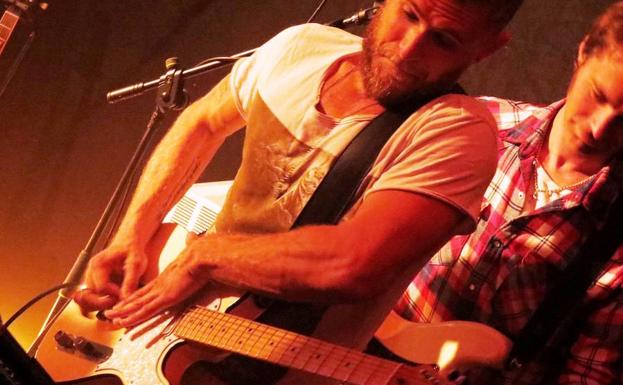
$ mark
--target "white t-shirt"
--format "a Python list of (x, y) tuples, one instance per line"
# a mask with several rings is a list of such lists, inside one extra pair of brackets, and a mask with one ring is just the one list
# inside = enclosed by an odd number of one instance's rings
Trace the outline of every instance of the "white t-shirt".
[[(364, 182), (358, 200), (351, 211), (351, 215), (368, 195), (376, 191), (392, 189), (425, 194), (445, 202), (467, 214), (458, 232), (467, 233), (473, 230), (479, 213), (483, 194), (495, 170), (497, 142), (497, 130), (493, 119), (487, 109), (475, 99), (462, 95), (446, 95), (430, 102), (415, 113), (400, 126), (384, 146)], [(375, 115), (354, 115), (338, 120), (318, 110), (320, 90), (327, 71), (341, 58), (361, 51), (361, 38), (338, 29), (312, 24), (288, 28), (259, 48), (253, 56), (236, 62), (231, 75), (231, 85), (236, 103), (243, 117), (249, 119), (249, 111), (260, 98), (280, 124), (310, 153), (321, 152), (335, 158), (361, 129), (373, 119)], [(315, 179), (303, 178), (276, 188), (276, 197), (287, 196), (286, 190), (294, 190), (297, 182), (315, 186), (302, 194), (297, 190), (298, 204), (282, 204), (280, 210), (291, 211), (287, 219), (294, 219), (308, 198), (299, 196), (311, 194), (330, 166), (330, 162), (324, 159)], [(307, 158), (296, 163), (314, 164)]]

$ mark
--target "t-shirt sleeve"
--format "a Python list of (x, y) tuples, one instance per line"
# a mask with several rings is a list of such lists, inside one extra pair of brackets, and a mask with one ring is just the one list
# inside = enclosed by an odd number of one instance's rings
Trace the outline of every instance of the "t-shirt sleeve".
[(466, 216), (457, 233), (468, 233), (474, 230), (479, 214), (483, 195), (495, 171), (497, 158), (497, 138), (495, 121), (483, 105), (475, 99), (460, 95), (447, 95), (431, 102), (414, 114), (401, 126), (382, 150), (371, 173), (374, 181), (365, 193), (364, 197), (376, 191), (391, 189), (419, 193), (441, 200), (463, 212)]
[(279, 63), (282, 57), (288, 54), (288, 49), (296, 45), (295, 41), (306, 27), (305, 25), (299, 25), (284, 30), (272, 38), (256, 50), (251, 56), (240, 59), (233, 66), (230, 77), (230, 87), (237, 107), (242, 116), (246, 119), (248, 110), (253, 97), (258, 90), (259, 84), (268, 77), (276, 63)]

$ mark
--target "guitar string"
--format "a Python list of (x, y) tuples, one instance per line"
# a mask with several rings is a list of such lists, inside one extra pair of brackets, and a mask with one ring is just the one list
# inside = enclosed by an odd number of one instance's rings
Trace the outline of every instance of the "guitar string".
[[(230, 330), (230, 334), (232, 330), (239, 329), (239, 327), (237, 328), (233, 328)], [(352, 351), (348, 352), (347, 350), (347, 353), (350, 353), (352, 358), (353, 353)], [(344, 354), (343, 353), (340, 357), (344, 356)], [(243, 325), (245, 328), (246, 330), (246, 325)], [(378, 363), (377, 365), (373, 365), (378, 367)], [(245, 336), (243, 337), (247, 337), (249, 336)], [(361, 358), (365, 358), (365, 355), (364, 357)], [(231, 338), (232, 337), (228, 338), (231, 339)], [(332, 359), (335, 360), (335, 358)], [(290, 343), (292, 342), (291, 340)], [(389, 368), (392, 369), (394, 368)], [(339, 369), (339, 366), (338, 367)]]
[[(390, 361), (388, 361), (386, 362), (390, 365), (384, 369), (391, 371), (392, 372), (394, 371), (397, 364)], [(378, 362), (374, 362), (373, 365), (374, 367), (379, 368)], [(353, 352), (352, 349), (350, 352), (352, 356), (353, 353), (362, 354), (362, 353), (357, 352)], [(251, 321), (245, 320), (247, 323)], [(346, 350), (345, 348), (344, 350), (348, 352), (347, 348)], [(223, 318), (224, 315), (219, 318)], [(364, 358), (367, 358), (365, 355), (364, 356)], [(293, 337), (291, 336), (289, 337), (291, 337), (290, 339)], [(296, 336), (295, 334), (292, 335)], [(382, 364), (381, 367), (383, 366)], [(342, 357), (341, 355), (340, 357)], [(381, 363), (383, 363), (382, 361)], [(385, 366), (387, 366), (386, 364)], [(246, 326), (245, 327), (246, 329)], [(369, 358), (368, 359), (369, 361)], [(369, 364), (368, 365), (369, 367)]]
[[(375, 360), (370, 364), (370, 357), (366, 357), (363, 353), (355, 352), (349, 349), (343, 348), (343, 351), (340, 351), (340, 359), (342, 360), (350, 354), (353, 359), (353, 353), (356, 353), (356, 357), (360, 357), (362, 364), (360, 365), (363, 371), (367, 367), (373, 371), (381, 369), (384, 372), (393, 373), (399, 364), (389, 361), (386, 362)], [(228, 340), (231, 340), (237, 330), (238, 333), (238, 337), (248, 337), (241, 333), (239, 329), (244, 328), (245, 330), (249, 327), (247, 325), (258, 324), (254, 322), (246, 319), (238, 319), (237, 326), (234, 324), (233, 329), (230, 325), (230, 334), (232, 334)], [(193, 315), (199, 315), (198, 319), (200, 319), (205, 322), (205, 316), (207, 312), (213, 312), (208, 309), (196, 308), (195, 310), (199, 309), (202, 313), (198, 314), (195, 312)], [(290, 332), (283, 332), (285, 337), (289, 337), (290, 345), (298, 335)], [(224, 314), (222, 313), (214, 312), (219, 317), (222, 322), (227, 322), (226, 318), (233, 318), (233, 316)], [(338, 364), (335, 368), (334, 373), (343, 367)], [(334, 364), (336, 359), (334, 354), (330, 357)], [(213, 319), (212, 315), (208, 314), (207, 320)], [(288, 350), (285, 350), (282, 355), (284, 358)], [(297, 357), (298, 354), (289, 359), (293, 360)], [(194, 331), (195, 337), (197, 337), (197, 330)], [(235, 345), (228, 344), (231, 346), (235, 349)], [(299, 368), (304, 369), (304, 365)], [(309, 342), (309, 338), (305, 337)], [(225, 347), (228, 345), (226, 342)], [(287, 343), (289, 341), (283, 341)]]

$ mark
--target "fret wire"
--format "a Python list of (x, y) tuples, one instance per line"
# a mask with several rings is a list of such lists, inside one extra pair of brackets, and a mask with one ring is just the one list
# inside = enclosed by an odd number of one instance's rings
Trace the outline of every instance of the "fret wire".
[(190, 318), (190, 314), (192, 310), (193, 309), (187, 309), (187, 310), (183, 312), (180, 318), (180, 319), (174, 329), (174, 333), (181, 335), (183, 334), (184, 336), (189, 334), (189, 331), (192, 325), (191, 319)]
[(379, 358), (367, 355), (365, 355), (363, 362), (358, 366), (360, 367), (359, 371), (367, 373), (367, 377), (363, 384), (367, 383), (367, 381), (373, 374), (384, 370), (380, 368), (383, 360)]
[(366, 355), (362, 355), (363, 359), (356, 364), (352, 373), (346, 378), (346, 382), (358, 385), (364, 385), (372, 375), (375, 371), (373, 367), (365, 364), (365, 363), (368, 358)]
[(226, 326), (230, 321), (220, 313), (216, 315), (216, 321), (215, 326), (210, 334), (211, 338), (210, 340), (213, 341), (215, 346), (223, 348), (225, 347), (226, 339), (225, 341), (226, 336), (225, 334), (227, 329)]
[[(203, 333), (203, 338), (200, 339), (201, 342), (207, 343), (207, 341), (212, 341), (215, 339), (211, 337), (218, 333), (218, 332), (221, 327), (226, 321), (223, 317), (218, 317), (219, 313), (216, 313), (215, 316), (208, 318), (202, 316), (200, 312), (200, 308), (195, 308), (193, 312), (190, 316), (194, 322), (198, 319), (202, 319), (208, 322), (209, 326), (210, 325), (208, 334)], [(215, 342), (208, 345), (216, 346)]]
[(240, 337), (242, 337), (241, 329), (241, 325), (244, 323), (238, 318), (234, 318), (229, 324), (229, 337), (227, 341), (227, 346), (233, 348), (229, 350), (231, 350), (235, 348), (240, 345), (241, 341), (242, 341)]
[(193, 326), (190, 332), (193, 338), (193, 339), (197, 340), (201, 334), (201, 327), (205, 321), (202, 319), (193, 318)]
[(234, 335), (235, 329), (235, 324), (232, 323), (232, 318), (227, 315), (223, 313), (219, 313), (219, 326), (216, 331), (219, 335), (218, 340), (221, 345), (220, 346), (225, 348), (225, 347), (229, 346), (231, 340)]
[[(304, 336), (299, 337), (304, 340), (297, 353), (297, 357), (292, 361), (294, 367), (298, 369), (302, 369), (306, 367), (305, 366), (311, 359), (315, 354), (316, 350), (314, 340), (311, 338)], [(296, 363), (297, 358), (299, 359), (304, 359), (304, 361)]]
[(331, 350), (329, 355), (328, 355), (326, 360), (323, 362), (322, 366), (318, 369), (318, 373), (320, 373), (325, 376), (330, 377), (340, 365), (346, 353), (345, 351), (346, 349), (340, 346), (335, 345)]
[(288, 332), (284, 337), (285, 347), (284, 345), (285, 350), (283, 356), (282, 362), (284, 366), (291, 366), (294, 361), (299, 355), (301, 348), (300, 342), (302, 336)]
[(327, 358), (331, 351), (332, 346), (322, 341), (315, 339), (311, 340), (315, 346), (314, 349), (315, 353), (313, 356), (313, 360), (306, 363), (303, 369), (316, 373), (322, 364)]
[[(390, 361), (380, 359), (373, 357), (341, 347), (337, 347), (316, 339), (298, 335), (294, 333), (235, 316), (198, 307), (188, 312), (180, 324), (182, 330), (189, 327), (197, 340), (219, 347), (236, 346), (231, 344), (232, 338), (238, 339), (244, 337), (251, 345), (243, 349), (238, 348), (230, 349), (237, 352), (246, 351), (250, 356), (281, 364), (288, 360), (292, 363), (303, 354), (308, 354), (307, 359), (302, 363), (297, 363), (294, 367), (308, 371), (314, 372), (312, 358), (320, 357), (325, 359), (317, 366), (326, 368), (328, 363), (336, 364), (336, 356), (339, 357), (337, 366), (333, 370), (333, 374), (342, 368), (342, 363), (346, 360), (360, 360), (355, 364), (349, 364), (351, 374), (347, 376), (346, 380), (357, 377), (352, 375), (355, 370), (369, 372), (368, 377), (356, 383), (366, 385), (369, 381), (384, 378), (390, 378), (399, 365)], [(204, 330), (202, 339), (197, 337), (201, 322), (214, 325), (215, 320), (216, 324), (208, 334), (218, 334), (217, 344), (212, 343), (215, 338), (208, 338)], [(250, 335), (244, 336), (249, 327), (255, 331)], [(296, 346), (296, 353), (285, 346)], [(223, 333), (222, 325), (228, 325)], [(376, 372), (377, 376), (370, 376)]]
[(286, 353), (287, 349), (283, 349), (285, 343), (284, 340), (287, 336), (287, 334), (284, 330), (280, 329), (276, 329), (274, 337), (276, 341), (275, 346), (271, 355), (271, 356), (279, 354), (278, 358), (272, 358), (273, 362), (282, 362), (285, 353)]
[[(235, 321), (239, 324), (234, 327), (232, 327), (228, 333), (230, 337), (226, 343), (231, 340), (232, 336), (238, 338), (245, 334), (244, 332), (250, 327), (254, 327), (254, 330), (258, 330), (258, 326), (255, 325), (261, 325), (252, 322), (243, 318), (239, 318)], [(252, 353), (251, 349), (248, 348), (243, 350), (236, 347), (234, 350), (241, 352), (248, 351), (248, 353)], [(260, 339), (256, 336), (252, 337), (257, 341)], [(253, 341), (253, 338), (245, 338), (249, 341)], [(227, 321), (231, 326), (231, 319)], [(225, 318), (224, 314), (221, 318)], [(231, 343), (228, 344), (231, 346)]]
[[(275, 334), (274, 328), (254, 322), (249, 323), (254, 330), (252, 339), (250, 338), (251, 343), (248, 350), (249, 354), (261, 359), (267, 360), (271, 353), (274, 348), (267, 344), (271, 341), (271, 340)], [(268, 348), (269, 352), (265, 352)]]
[(264, 359), (271, 362), (276, 362), (270, 358), (273, 353), (278, 345), (274, 341), (276, 338), (277, 331), (273, 328), (262, 324), (258, 324), (258, 329), (264, 329), (261, 333), (261, 339), (260, 337), (255, 345), (254, 343), (255, 348), (260, 343), (259, 350), (256, 355), (261, 355)]
[(219, 346), (218, 341), (214, 337), (218, 332), (221, 326), (221, 321), (217, 315), (208, 319), (202, 316), (198, 309), (194, 316), (204, 319), (208, 320), (208, 326), (206, 326), (206, 331), (202, 335), (201, 341), (209, 345), (217, 347)]
[(333, 372), (331, 377), (337, 379), (341, 381), (345, 381), (349, 379), (353, 373), (356, 367), (363, 361), (364, 357), (362, 354), (356, 354), (360, 352), (355, 352), (349, 349), (346, 353), (340, 363)]

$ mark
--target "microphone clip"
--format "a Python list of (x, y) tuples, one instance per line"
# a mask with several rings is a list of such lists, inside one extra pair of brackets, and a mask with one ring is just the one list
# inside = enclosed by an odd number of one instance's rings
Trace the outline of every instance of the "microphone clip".
[(378, 12), (379, 6), (375, 6), (371, 7), (361, 10), (354, 14), (348, 17), (344, 18), (338, 19), (328, 24), (330, 26), (342, 29), (349, 27), (353, 25), (361, 25), (365, 24), (371, 20), (373, 16)]

